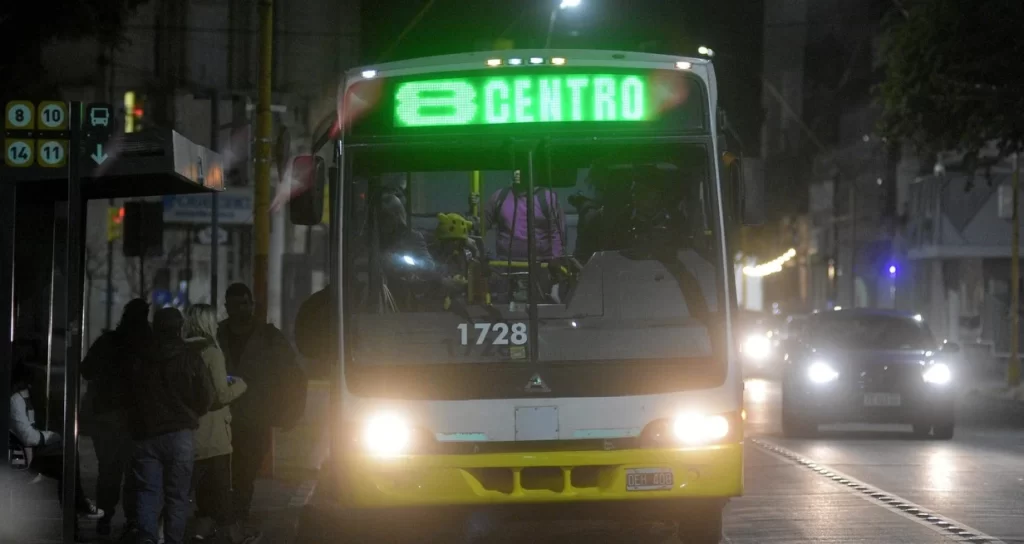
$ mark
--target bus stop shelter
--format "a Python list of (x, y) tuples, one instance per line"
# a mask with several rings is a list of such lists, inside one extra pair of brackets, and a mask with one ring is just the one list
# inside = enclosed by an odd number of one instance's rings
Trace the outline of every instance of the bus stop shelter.
[[(123, 135), (112, 135), (109, 104), (14, 101), (6, 103), (5, 163), (0, 171), (0, 331), (0, 395), (0, 413), (10, 422), (11, 372), (16, 364), (33, 371), (33, 398), (37, 427), (58, 432), (63, 438), (62, 529), (45, 535), (25, 534), (6, 535), (0, 527), (0, 540), (44, 541), (47, 537), (73, 543), (76, 517), (75, 474), (78, 459), (80, 375), (79, 366), (83, 352), (83, 306), (85, 237), (89, 199), (129, 198), (223, 190), (223, 162), (219, 155), (168, 129)], [(0, 432), (0, 443), (9, 454), (0, 474), (0, 526), (12, 527), (11, 513), (19, 498), (12, 467), (12, 434)], [(22, 126), (12, 126), (27, 115), (37, 117)]]

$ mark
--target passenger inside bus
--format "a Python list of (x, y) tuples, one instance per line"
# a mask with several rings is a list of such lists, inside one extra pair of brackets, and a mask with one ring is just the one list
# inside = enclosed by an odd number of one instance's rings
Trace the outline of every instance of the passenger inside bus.
[[(515, 169), (511, 185), (495, 191), (490, 198), (485, 211), (485, 218), (487, 229), (496, 231), (496, 241), (495, 254), (499, 260), (526, 261), (528, 244), (527, 209), (527, 187), (521, 181), (521, 172)], [(534, 221), (534, 230), (536, 258), (541, 261), (546, 261), (563, 256), (566, 245), (565, 240), (565, 216), (560, 207), (557, 193), (549, 187), (536, 187), (533, 196), (535, 214)]]
[(435, 264), (422, 234), (408, 225), (405, 206), (399, 193), (392, 189), (385, 189), (381, 197), (378, 217), (380, 249), (379, 258), (385, 281), (383, 285), (385, 305), (393, 311), (397, 311), (403, 306), (407, 309), (418, 305), (418, 301), (429, 291), (429, 284), (438, 279)]

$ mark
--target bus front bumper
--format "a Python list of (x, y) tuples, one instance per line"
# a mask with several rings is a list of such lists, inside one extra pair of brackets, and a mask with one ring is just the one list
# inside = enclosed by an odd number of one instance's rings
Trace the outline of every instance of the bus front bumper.
[(724, 499), (741, 495), (743, 491), (743, 443), (733, 443), (695, 448), (637, 449), (610, 451), (579, 451), (496, 453), (465, 455), (412, 455), (388, 458), (354, 455), (338, 460), (337, 472), (339, 496), (342, 506), (355, 509), (429, 506), (494, 505), (683, 499)]

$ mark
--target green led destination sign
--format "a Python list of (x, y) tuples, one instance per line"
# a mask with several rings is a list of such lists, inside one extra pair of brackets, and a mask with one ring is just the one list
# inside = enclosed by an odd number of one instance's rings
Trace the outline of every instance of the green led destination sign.
[(560, 75), (543, 74), (473, 77), (405, 81), (395, 86), (393, 94), (394, 126), (398, 128), (545, 123), (599, 122), (642, 122), (652, 119), (648, 76), (632, 74), (592, 74), (576, 73)]

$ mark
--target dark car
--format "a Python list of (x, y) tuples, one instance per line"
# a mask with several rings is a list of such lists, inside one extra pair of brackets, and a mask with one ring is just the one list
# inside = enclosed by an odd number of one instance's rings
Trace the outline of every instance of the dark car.
[(786, 341), (786, 361), (782, 389), (782, 420), (784, 434), (788, 436), (807, 436), (816, 433), (818, 424), (860, 422), (912, 424), (915, 435), (951, 439), (954, 431), (953, 363), (948, 359), (959, 349), (955, 344), (937, 342), (928, 327), (919, 316), (876, 310), (845, 310), (813, 314), (799, 339)]

